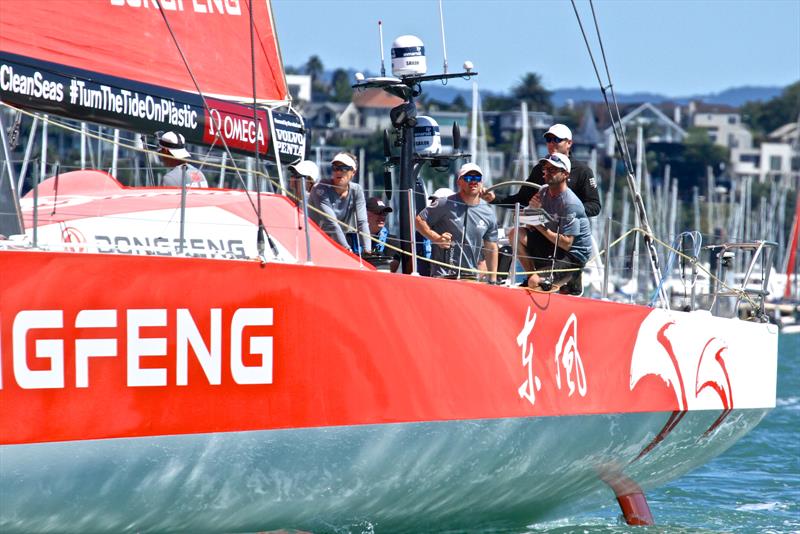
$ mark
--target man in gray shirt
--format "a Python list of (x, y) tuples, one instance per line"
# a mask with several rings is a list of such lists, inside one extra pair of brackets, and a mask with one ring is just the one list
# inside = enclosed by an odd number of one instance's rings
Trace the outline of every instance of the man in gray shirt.
[[(558, 289), (569, 281), (587, 262), (591, 253), (591, 235), (589, 221), (582, 203), (568, 187), (567, 182), (571, 168), (571, 162), (565, 154), (554, 153), (542, 159), (543, 171), (547, 186), (539, 191), (531, 200), (531, 206), (543, 208), (554, 220), (541, 225), (533, 226), (533, 230), (538, 232), (553, 245), (554, 256), (549, 259), (534, 258), (534, 263), (537, 270), (548, 269), (552, 267), (554, 271), (565, 269), (574, 269), (570, 271), (553, 273), (553, 288)], [(541, 283), (543, 276), (533, 273), (528, 280), (528, 286), (534, 289), (542, 289)]]
[(364, 193), (359, 184), (351, 182), (357, 168), (355, 157), (351, 154), (342, 152), (336, 155), (331, 162), (332, 173), (331, 177), (320, 180), (312, 189), (309, 195), (309, 206), (317, 209), (308, 213), (313, 221), (334, 241), (348, 250), (358, 253), (369, 253), (372, 249)]
[(496, 282), (498, 255), (498, 234), (496, 218), (492, 207), (480, 198), (482, 177), (482, 172), (479, 166), (473, 163), (465, 163), (459, 171), (457, 181), (458, 193), (436, 200), (416, 217), (416, 227), (418, 232), (430, 240), (433, 245), (432, 259), (452, 266), (448, 267), (437, 264), (432, 265), (431, 276), (448, 276), (469, 277), (472, 271), (467, 271), (462, 275), (462, 269), (477, 269), (482, 256), (485, 257), (489, 282)]

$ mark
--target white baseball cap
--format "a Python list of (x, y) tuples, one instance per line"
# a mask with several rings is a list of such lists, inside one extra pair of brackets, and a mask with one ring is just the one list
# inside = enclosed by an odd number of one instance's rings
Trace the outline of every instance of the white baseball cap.
[(308, 160), (304, 160), (296, 164), (290, 165), (287, 167), (299, 175), (308, 177), (312, 178), (316, 182), (319, 177), (319, 169), (317, 165), (312, 161)]
[(466, 174), (470, 172), (478, 172), (482, 177), (483, 173), (482, 170), (477, 164), (473, 163), (466, 163), (461, 166), (457, 176), (460, 179)]
[(567, 171), (567, 173), (571, 173), (571, 163), (569, 159), (566, 155), (556, 152), (545, 157), (540, 160), (540, 162), (546, 162), (554, 166), (562, 169)]
[(351, 167), (354, 169), (358, 167), (355, 161), (352, 157), (345, 153), (338, 153), (331, 161), (332, 164), (338, 162)]
[(427, 201), (427, 206), (434, 204), (432, 203), (444, 199), (455, 194), (455, 192), (451, 189), (446, 187), (442, 187), (434, 191), (433, 194), (429, 195)]
[(182, 134), (171, 131), (167, 131), (160, 134), (158, 141), (160, 147), (166, 150), (173, 157), (177, 159), (186, 159), (190, 158), (190, 154), (185, 147), (185, 139)]
[(452, 189), (444, 187), (443, 188), (439, 188), (435, 191), (428, 198), (432, 200), (436, 198), (445, 198), (451, 196), (456, 193)]
[(544, 133), (544, 137), (552, 135), (561, 139), (565, 139), (572, 140), (572, 133), (570, 129), (565, 125), (559, 123), (552, 126)]

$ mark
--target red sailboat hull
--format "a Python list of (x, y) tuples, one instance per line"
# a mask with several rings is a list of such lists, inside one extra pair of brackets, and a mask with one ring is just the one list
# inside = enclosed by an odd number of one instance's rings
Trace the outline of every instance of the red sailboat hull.
[[(777, 336), (771, 326), (558, 295), (531, 294), (525, 290), (339, 268), (203, 259), (2, 250), (2, 276), (15, 281), (0, 288), (0, 350), (2, 386), (0, 492), (15, 496), (13, 506), (2, 506), (0, 524), (15, 530), (48, 530), (50, 524), (85, 529), (236, 529), (311, 528), (358, 518), (413, 530), (422, 516), (434, 526), (477, 520), (521, 525), (599, 502), (608, 478), (633, 477), (644, 488), (665, 482), (724, 450), (774, 406)], [(134, 471), (151, 496), (124, 513), (104, 514), (106, 503), (132, 497)], [(97, 523), (70, 522), (76, 491), (83, 509), (97, 513)], [(28, 499), (45, 486), (52, 496), (44, 513)], [(145, 515), (138, 506), (155, 506)]]

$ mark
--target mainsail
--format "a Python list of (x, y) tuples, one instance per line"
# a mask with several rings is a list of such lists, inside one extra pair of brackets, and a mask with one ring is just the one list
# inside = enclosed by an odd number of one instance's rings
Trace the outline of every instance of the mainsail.
[[(99, 0), (51, 1), (3, 0), (0, 4), (0, 99), (22, 107), (139, 131), (178, 130), (191, 142), (222, 145), (216, 134), (220, 133), (230, 148), (251, 153), (258, 142), (260, 152), (274, 158), (267, 112), (263, 108), (289, 104), (289, 96), (268, 0), (252, 0), (254, 47), (250, 46), (251, 1), (243, 0)], [(304, 145), (301, 121), (292, 114), (272, 113), (281, 159), (289, 162), (302, 156)], [(252, 101), (259, 103), (259, 128), (255, 125)]]

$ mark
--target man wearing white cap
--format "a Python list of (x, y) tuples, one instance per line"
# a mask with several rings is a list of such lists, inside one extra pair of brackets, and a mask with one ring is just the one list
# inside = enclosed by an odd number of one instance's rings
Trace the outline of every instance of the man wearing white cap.
[(171, 169), (163, 176), (162, 185), (167, 186), (181, 187), (183, 182), (188, 187), (205, 188), (209, 186), (203, 172), (184, 160), (190, 159), (190, 154), (186, 148), (185, 139), (182, 134), (168, 131), (158, 134), (159, 153), (162, 164)]
[(311, 217), (330, 238), (343, 247), (350, 251), (368, 253), (372, 251), (364, 192), (359, 184), (351, 182), (357, 168), (355, 157), (351, 154), (343, 152), (336, 155), (331, 162), (332, 174), (330, 178), (322, 179), (312, 188), (309, 198), (309, 205), (317, 209), (309, 213)]
[[(595, 178), (590, 168), (585, 163), (575, 160), (570, 154), (573, 143), (571, 130), (565, 124), (555, 124), (548, 129), (543, 136), (546, 143), (548, 154), (560, 153), (569, 157), (572, 169), (567, 184), (584, 205), (587, 216), (593, 217), (599, 214), (601, 207), (600, 197)], [(527, 206), (536, 191), (533, 187), (521, 187), (516, 194), (498, 198), (491, 192), (482, 197), (493, 204), (512, 205), (518, 203), (523, 206)], [(526, 181), (545, 186), (545, 180), (543, 174), (543, 165), (540, 161), (532, 170)]]
[(300, 205), (304, 198), (303, 189), (308, 194), (319, 177), (319, 167), (312, 161), (308, 160), (304, 160), (299, 163), (287, 166), (290, 172), (289, 177), (288, 186), (290, 194), (294, 197), (295, 202)]
[[(593, 217), (599, 214), (601, 207), (600, 197), (595, 178), (590, 168), (584, 163), (577, 160), (570, 156), (571, 149), (573, 142), (571, 130), (565, 124), (554, 124), (544, 134), (548, 155), (558, 153), (569, 157), (571, 168), (567, 185), (575, 194), (582, 203), (587, 217)], [(529, 204), (537, 190), (531, 187), (521, 187), (517, 193), (505, 197), (497, 198), (491, 192), (484, 195), (484, 199), (492, 203), (513, 207), (514, 203), (519, 203), (523, 207)], [(521, 243), (532, 257), (542, 257), (551, 245), (538, 234), (529, 232), (521, 232)], [(543, 172), (543, 165), (541, 161), (533, 167), (526, 181), (540, 185), (547, 185)], [(581, 293), (580, 279), (576, 278), (572, 292)], [(531, 265), (527, 258), (521, 257), (520, 260), (526, 270), (531, 270)]]
[[(540, 160), (547, 185), (534, 196), (532, 204), (539, 205), (553, 217), (554, 221), (532, 227), (530, 233), (541, 236), (550, 246), (549, 259), (542, 256), (533, 259), (536, 270), (553, 268), (553, 288), (558, 289), (577, 275), (588, 260), (591, 253), (591, 237), (589, 221), (582, 203), (571, 189), (566, 185), (571, 169), (571, 162), (565, 154), (553, 153)], [(534, 289), (541, 288), (542, 274), (532, 274), (528, 281), (528, 286)], [(566, 272), (555, 272), (564, 269), (573, 269)]]
[(491, 206), (480, 198), (482, 177), (482, 172), (479, 166), (473, 163), (466, 163), (459, 169), (457, 182), (458, 192), (448, 197), (438, 199), (416, 216), (416, 228), (419, 233), (432, 241), (433, 247), (432, 259), (452, 267), (436, 264), (432, 266), (432, 276), (450, 276), (469, 277), (472, 272), (468, 270), (462, 274), (462, 269), (477, 269), (482, 256), (485, 257), (489, 282), (495, 282), (498, 258), (497, 240), (498, 236), (496, 217)]

